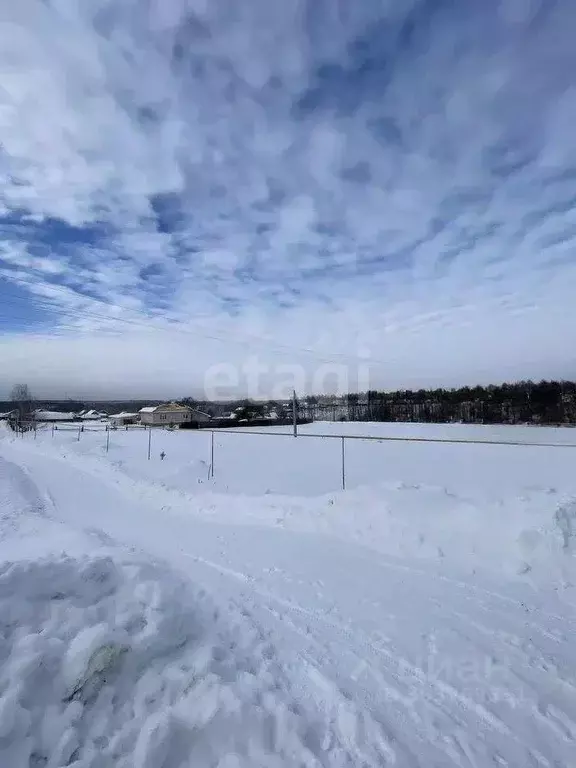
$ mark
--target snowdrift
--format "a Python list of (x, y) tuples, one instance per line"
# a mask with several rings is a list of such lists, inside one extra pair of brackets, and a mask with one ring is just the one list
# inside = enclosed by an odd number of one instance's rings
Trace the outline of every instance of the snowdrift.
[(461, 496), (450, 492), (447, 488), (412, 486), (401, 483), (354, 490), (347, 495), (339, 494), (327, 498), (323, 508), (319, 505), (311, 523), (302, 512), (296, 516), (292, 507), (290, 524), (294, 526), (334, 529), (340, 537), (354, 540), (388, 555), (402, 558), (438, 561), (447, 570), (453, 569), (470, 574), (482, 570), (564, 586), (576, 586), (576, 500), (553, 492), (535, 492), (528, 496), (493, 500)]
[[(246, 617), (223, 616), (202, 592), (194, 590), (171, 573), (149, 563), (119, 563), (108, 557), (87, 557), (76, 559), (66, 557), (0, 565), (0, 765), (15, 768), (72, 766), (86, 768), (180, 768), (185, 765), (263, 768), (274, 766), (338, 766), (357, 764), (328, 723), (328, 718), (291, 692), (291, 684), (275, 659), (274, 649)], [(378, 765), (378, 754), (369, 764)]]

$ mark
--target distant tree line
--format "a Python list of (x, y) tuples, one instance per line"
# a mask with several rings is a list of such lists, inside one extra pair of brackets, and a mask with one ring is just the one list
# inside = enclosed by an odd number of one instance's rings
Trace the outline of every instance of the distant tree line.
[(344, 417), (351, 420), (401, 421), (426, 422), (457, 422), (491, 424), (501, 423), (508, 424), (532, 423), (539, 424), (576, 424), (576, 383), (567, 381), (521, 381), (514, 383), (488, 386), (462, 387), (454, 389), (402, 390), (391, 392), (370, 391), (362, 394), (350, 393), (346, 397), (347, 412)]
[[(576, 382), (564, 381), (520, 381), (498, 385), (410, 390), (399, 390), (388, 392), (374, 390), (362, 393), (351, 393), (343, 396), (313, 395), (298, 399), (298, 418), (332, 420), (457, 423), (512, 424), (576, 424)], [(238, 409), (240, 418), (256, 418), (272, 412), (282, 419), (292, 417), (291, 402), (269, 401), (265, 403), (243, 400), (215, 403), (195, 401), (186, 398), (182, 401), (216, 416)]]

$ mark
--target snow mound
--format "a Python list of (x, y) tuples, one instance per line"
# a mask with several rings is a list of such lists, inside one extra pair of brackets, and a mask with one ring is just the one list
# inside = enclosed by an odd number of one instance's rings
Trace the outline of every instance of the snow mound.
[(68, 557), (0, 564), (0, 765), (15, 768), (74, 766), (78, 768), (181, 768), (194, 765), (225, 768), (291, 766), (332, 766), (384, 764), (382, 754), (357, 753), (347, 734), (334, 725), (334, 703), (323, 712), (293, 686), (275, 658), (275, 651), (246, 616), (224, 617), (203, 592), (198, 592), (169, 572), (149, 563), (117, 562), (109, 557), (88, 556), (77, 559)]

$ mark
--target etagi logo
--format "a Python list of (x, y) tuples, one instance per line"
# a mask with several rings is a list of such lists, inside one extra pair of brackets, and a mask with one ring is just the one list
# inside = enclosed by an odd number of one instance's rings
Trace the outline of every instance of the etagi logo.
[(362, 352), (350, 362), (334, 362), (302, 364), (298, 363), (267, 363), (255, 355), (247, 358), (241, 363), (222, 362), (207, 368), (204, 379), (204, 392), (207, 399), (214, 400), (225, 399), (232, 393), (244, 392), (249, 399), (258, 400), (262, 399), (283, 400), (291, 399), (293, 392), (313, 394), (331, 392), (343, 394), (350, 392), (364, 392), (370, 390), (370, 373), (369, 356), (367, 352)]

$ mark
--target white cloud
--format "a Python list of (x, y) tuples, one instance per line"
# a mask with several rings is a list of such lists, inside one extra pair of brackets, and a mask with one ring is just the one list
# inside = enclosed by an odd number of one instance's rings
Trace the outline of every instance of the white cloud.
[[(576, 62), (571, 33), (576, 14), (566, 0), (539, 12), (532, 3), (433, 11), (425, 0), (406, 4), (309, 2), (148, 0), (89, 3), (24, 0), (1, 7), (0, 193), (0, 284), (18, 287), (18, 296), (0, 294), (0, 320), (7, 329), (11, 314), (20, 320), (35, 308), (47, 313), (41, 335), (3, 333), (0, 389), (21, 378), (56, 392), (61, 381), (88, 395), (91, 387), (106, 394), (149, 386), (167, 394), (203, 386), (203, 370), (221, 360), (240, 361), (251, 353), (312, 368), (370, 348), (378, 386), (400, 386), (534, 376), (574, 375), (573, 358), (560, 341), (574, 330), (572, 307), (576, 278), (571, 251), (576, 229), (572, 189), (576, 160), (571, 128), (576, 104), (571, 73)], [(42, 365), (26, 364), (22, 349)]]

